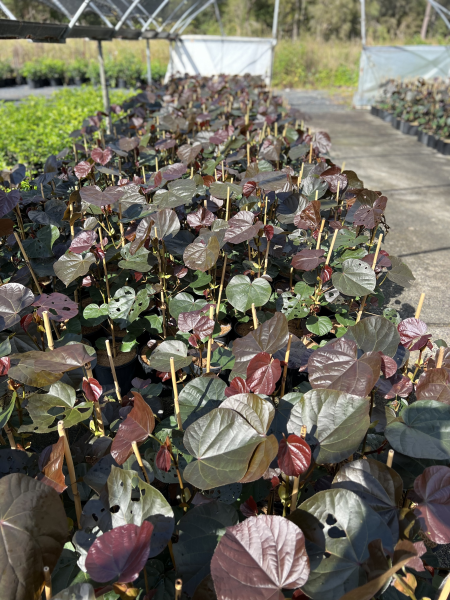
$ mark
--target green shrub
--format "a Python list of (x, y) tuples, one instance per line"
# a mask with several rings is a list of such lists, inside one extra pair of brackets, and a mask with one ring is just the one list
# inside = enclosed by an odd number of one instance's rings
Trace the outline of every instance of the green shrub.
[(0, 62), (0, 79), (6, 79), (14, 77), (14, 70), (9, 60), (5, 59), (1, 59)]
[(89, 61), (85, 59), (80, 58), (76, 58), (70, 62), (65, 65), (64, 75), (66, 80), (77, 78), (83, 78), (87, 77), (89, 66)]

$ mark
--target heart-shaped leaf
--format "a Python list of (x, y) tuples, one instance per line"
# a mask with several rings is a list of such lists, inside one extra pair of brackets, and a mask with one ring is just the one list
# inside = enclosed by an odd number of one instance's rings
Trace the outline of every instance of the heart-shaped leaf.
[(228, 300), (232, 306), (241, 312), (246, 312), (254, 303), (256, 307), (261, 307), (265, 305), (270, 298), (272, 291), (270, 284), (265, 278), (257, 278), (252, 282), (246, 275), (236, 275), (231, 280), (227, 286), (226, 291), (226, 295)]
[(278, 464), (280, 468), (286, 475), (291, 476), (298, 477), (307, 471), (311, 463), (311, 450), (307, 442), (302, 438), (296, 435), (290, 434), (287, 439), (283, 438), (279, 443), (278, 458)]
[(155, 418), (151, 409), (138, 392), (132, 391), (134, 402), (133, 408), (125, 420), (120, 426), (111, 446), (111, 455), (119, 465), (123, 464), (133, 452), (132, 446), (132, 442), (144, 442), (153, 431), (155, 426)]
[(66, 286), (66, 287), (76, 279), (87, 274), (91, 265), (95, 262), (95, 257), (92, 253), (88, 253), (83, 256), (69, 251), (60, 258), (53, 266), (55, 274)]
[(197, 419), (205, 414), (218, 407), (225, 397), (225, 393), (226, 383), (217, 376), (205, 375), (198, 377), (187, 383), (180, 393), (179, 398), (179, 402), (181, 418), (185, 428), (187, 427)]
[(178, 320), (180, 314), (198, 310), (202, 308), (206, 305), (206, 301), (203, 299), (196, 299), (191, 295), (185, 292), (182, 292), (173, 297), (169, 302), (169, 310), (171, 315), (174, 319)]
[(263, 228), (263, 224), (258, 221), (253, 225), (254, 217), (253, 213), (246, 211), (241, 211), (229, 220), (228, 224), (228, 228), (226, 231), (224, 241), (234, 244), (241, 243), (252, 239), (257, 236), (260, 229)]
[(174, 357), (174, 366), (176, 371), (190, 365), (192, 361), (192, 356), (187, 355), (188, 348), (183, 342), (176, 340), (166, 340), (156, 347), (156, 348), (149, 357), (150, 366), (157, 371), (162, 372), (170, 372), (170, 358)]
[(282, 517), (270, 515), (262, 515), (257, 517), (252, 517), (237, 525), (227, 528), (217, 547), (211, 562), (211, 572), (218, 600), (233, 598), (233, 600), (247, 600), (252, 597), (266, 600), (279, 599), (282, 594), (282, 589), (293, 589), (305, 586), (310, 572), (309, 560), (305, 546), (305, 537), (300, 529)]
[(98, 186), (84, 186), (80, 188), (80, 195), (82, 200), (87, 203), (96, 205), (100, 207), (114, 204), (120, 200), (124, 192), (124, 188), (119, 186), (114, 186), (106, 187), (103, 192)]
[(151, 216), (153, 223), (151, 231), (151, 236), (152, 238), (156, 237), (161, 240), (165, 240), (168, 238), (173, 238), (180, 230), (180, 222), (176, 212), (168, 208), (164, 208)]
[(21, 195), (19, 190), (14, 189), (7, 193), (6, 191), (0, 190), (0, 218), (7, 214), (15, 208), (18, 204), (21, 198)]
[(421, 528), (432, 541), (438, 544), (448, 544), (450, 541), (450, 467), (437, 465), (425, 468), (422, 474), (417, 477), (414, 483), (414, 491), (418, 497), (418, 501), (414, 509), (414, 512), (420, 520)]
[(440, 368), (438, 369), (429, 369), (421, 375), (416, 386), (416, 400), (435, 400), (446, 404), (450, 404), (450, 375), (446, 368)]
[(400, 343), (410, 351), (419, 350), (423, 348), (431, 337), (431, 333), (428, 333), (427, 325), (421, 320), (414, 318), (409, 318), (402, 321), (398, 326), (398, 332), (400, 335)]
[(320, 201), (311, 201), (306, 207), (300, 214), (295, 216), (294, 221), (295, 226), (300, 229), (311, 230), (315, 230), (319, 228), (321, 223), (321, 212), (320, 214), (321, 205)]
[(94, 161), (104, 166), (110, 161), (113, 156), (113, 152), (110, 148), (106, 148), (103, 150), (98, 147), (91, 150), (91, 156)]
[(0, 329), (1, 331), (14, 325), (20, 321), (20, 317), (19, 313), (25, 308), (31, 305), (34, 300), (34, 295), (31, 290), (18, 283), (7, 283), (0, 287)]
[[(387, 200), (386, 196), (376, 197), (376, 200), (368, 205), (362, 205), (356, 212), (353, 219), (354, 226), (362, 226), (368, 229), (372, 229), (378, 226), (381, 220), (387, 204)], [(361, 195), (358, 193), (357, 199), (360, 201)]]
[(67, 520), (61, 500), (55, 490), (41, 482), (20, 473), (4, 476), (0, 481), (0, 515), (2, 534), (0, 544), (3, 565), (0, 581), (3, 597), (18, 600), (28, 600), (39, 597), (44, 581), (43, 566), (48, 566), (53, 571), (68, 536)]
[(183, 259), (186, 266), (193, 270), (198, 270), (204, 272), (212, 268), (216, 264), (220, 250), (220, 245), (216, 236), (211, 236), (206, 244), (201, 238), (187, 246), (183, 254)]
[(40, 295), (37, 300), (33, 304), (34, 307), (39, 307), (37, 312), (39, 316), (43, 317), (43, 312), (47, 311), (50, 319), (58, 322), (62, 322), (70, 319), (74, 317), (78, 314), (79, 307), (77, 302), (72, 301), (67, 295), (56, 292), (48, 295), (44, 294)]
[(39, 465), (41, 472), (38, 476), (37, 479), (50, 486), (60, 495), (67, 487), (62, 469), (64, 460), (64, 448), (65, 444), (63, 436), (58, 441), (58, 442), (44, 449), (39, 458)]
[(394, 324), (384, 317), (375, 315), (363, 319), (358, 323), (349, 328), (345, 336), (348, 339), (353, 339), (357, 344), (359, 349), (363, 350), (363, 352), (381, 352), (390, 357), (395, 356), (400, 342), (400, 336)]
[(277, 383), (281, 375), (281, 365), (279, 359), (272, 359), (271, 355), (265, 352), (258, 354), (250, 360), (250, 362), (247, 368), (247, 378), (246, 383), (253, 392), (267, 395), (271, 395), (274, 391)]
[(82, 231), (77, 235), (73, 239), (69, 248), (71, 252), (76, 254), (80, 254), (87, 251), (95, 244), (97, 239), (97, 235), (96, 231), (92, 230), (88, 230), (86, 231)]
[(376, 284), (376, 277), (375, 273), (367, 263), (356, 259), (347, 259), (342, 264), (342, 272), (335, 271), (332, 276), (332, 281), (335, 288), (343, 294), (350, 296), (362, 296), (367, 295), (374, 291)]
[(321, 264), (325, 262), (324, 254), (324, 250), (320, 249), (316, 250), (303, 249), (298, 253), (293, 256), (291, 263), (292, 267), (298, 270), (311, 271), (318, 267)]
[(318, 464), (337, 463), (347, 458), (357, 450), (370, 424), (369, 413), (369, 402), (364, 398), (337, 391), (320, 389), (307, 392), (294, 407), (291, 411), (287, 427), (288, 433), (299, 433), (304, 424), (307, 429), (306, 440), (313, 449), (313, 456)]
[(401, 259), (391, 255), (390, 254), (389, 258), (393, 267), (388, 271), (387, 275), (388, 279), (397, 284), (401, 286), (406, 288), (410, 287), (415, 280), (414, 276), (409, 268)]
[(140, 526), (129, 524), (117, 527), (105, 533), (95, 540), (90, 548), (86, 558), (86, 569), (94, 581), (106, 583), (115, 580), (128, 583), (137, 579), (148, 558), (150, 550), (150, 541), (154, 526), (146, 520)]

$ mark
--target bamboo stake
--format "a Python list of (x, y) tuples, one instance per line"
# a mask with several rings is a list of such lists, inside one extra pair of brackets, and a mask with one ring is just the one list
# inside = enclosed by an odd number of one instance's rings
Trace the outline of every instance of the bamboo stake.
[(228, 221), (229, 219), (230, 198), (230, 188), (231, 187), (227, 186), (227, 190), (226, 209), (226, 219), (224, 220)]
[(290, 290), (292, 293), (293, 289), (293, 272), (294, 268), (292, 266), (290, 269), (290, 279), (289, 284)]
[[(21, 242), (20, 238), (17, 234), (17, 232), (14, 232), (14, 235), (24, 258), (25, 262), (29, 269), (39, 294), (42, 294), (42, 289), (36, 276), (31, 266), (28, 256), (25, 251)], [(60, 335), (57, 328), (53, 321), (51, 322), (57, 338), (60, 339)]]
[(44, 311), (43, 314), (44, 326), (46, 334), (48, 346), (50, 350), (54, 350), (54, 342), (53, 337), (51, 331), (50, 320), (48, 315), (48, 311)]
[(268, 224), (267, 223), (267, 213), (268, 201), (268, 197), (269, 196), (265, 195), (265, 203), (264, 220), (264, 225)]
[(250, 164), (250, 146), (248, 141), (246, 145), (247, 155), (247, 166), (251, 165)]
[(386, 465), (391, 468), (393, 463), (394, 453), (395, 453), (393, 449), (390, 449), (388, 453), (388, 456)]
[[(297, 502), (299, 489), (299, 485), (300, 477), (298, 476), (299, 477), (294, 477), (293, 487), (292, 491), (290, 507), (290, 511), (291, 513), (295, 511), (296, 509)], [(307, 429), (305, 425), (303, 425), (301, 429), (300, 437), (304, 439), (305, 439), (307, 431)]]
[[(181, 431), (183, 431), (182, 424), (181, 416), (179, 407), (178, 392), (176, 381), (176, 376), (174, 364), (174, 359), (172, 356), (170, 359), (170, 364), (172, 381), (174, 394), (174, 402), (175, 414), (177, 422), (178, 428)], [(200, 363), (200, 369), (202, 368)]]
[(158, 172), (159, 171), (158, 158), (159, 157), (155, 156), (155, 172)]
[[(93, 409), (101, 435), (101, 436), (105, 436), (105, 432), (100, 405), (98, 401), (94, 401), (94, 407)], [(89, 362), (84, 365), (85, 370), (88, 378), (93, 378), (93, 375), (91, 367), (91, 363)]]
[(282, 381), (280, 395), (282, 397), (284, 396), (285, 386), (287, 374), (288, 364), (291, 346), (293, 334), (290, 334), (289, 337), (284, 361), (285, 363), (283, 370)]
[(251, 307), (253, 322), (254, 329), (255, 331), (258, 327), (258, 321), (256, 313), (255, 305), (253, 302)]
[(12, 434), (11, 430), (7, 424), (4, 425), (4, 430), (7, 436), (8, 440), (10, 444), (11, 449), (16, 449), (16, 445), (13, 434)]
[(312, 161), (313, 144), (311, 141), (310, 146), (309, 159), (308, 161), (310, 165)]
[(324, 229), (325, 219), (322, 219), (321, 225), (318, 236), (316, 247), (316, 249), (320, 249), (321, 240), (323, 229)]
[(175, 582), (175, 600), (181, 600), (182, 590), (182, 581), (181, 579), (177, 579)]
[(73, 220), (73, 203), (70, 203), (69, 207), (70, 217), (70, 226), (71, 238), (73, 239), (75, 236)]
[(225, 274), (226, 270), (227, 260), (227, 256), (228, 255), (224, 254), (224, 260), (222, 273), (221, 277), (221, 281), (219, 289), (219, 293), (218, 298), (216, 310), (216, 321), (218, 318), (218, 314), (219, 316), (221, 298), (223, 290)]
[[(109, 285), (107, 268), (106, 263), (106, 258), (107, 257), (103, 256), (102, 261), (104, 270), (106, 289), (107, 293), (108, 303), (110, 300), (110, 292)], [(99, 226), (98, 231), (99, 241), (101, 248), (102, 252), (104, 253), (103, 241), (101, 228)]]
[(439, 599), (437, 600), (448, 600), (448, 599), (450, 592), (450, 576), (449, 576), (439, 596)]
[(137, 461), (147, 483), (148, 484), (150, 484), (149, 478), (142, 460), (142, 459), (136, 440), (131, 443), (133, 451), (136, 457)]
[(120, 402), (121, 399), (121, 392), (118, 381), (115, 369), (114, 360), (111, 351), (111, 347), (110, 342), (111, 341), (107, 340), (105, 342), (107, 353), (114, 382), (115, 389), (117, 397), (117, 398)]
[[(372, 264), (372, 269), (374, 270), (376, 266), (377, 261), (381, 245), (381, 243), (383, 235), (381, 234), (380, 234), (375, 252), (374, 257)], [(359, 323), (360, 320), (365, 306), (368, 295), (364, 296), (361, 302), (360, 308), (357, 314), (356, 323)]]
[(339, 204), (339, 197), (340, 185), (340, 181), (338, 181), (337, 187), (336, 200), (337, 204)]
[(22, 219), (19, 206), (17, 206), (16, 205), (15, 210), (17, 217), (17, 221), (20, 228), (20, 232), (22, 240), (24, 240), (26, 236), (25, 233)]
[(423, 305), (425, 296), (425, 293), (422, 293), (420, 297), (418, 305), (416, 310), (415, 317), (417, 319), (419, 319)]
[(119, 227), (121, 239), (121, 244), (123, 248), (125, 246), (124, 229), (122, 221), (121, 223), (122, 217), (122, 208), (120, 200), (119, 203)]
[(263, 275), (266, 275), (268, 263), (268, 257), (270, 246), (270, 240), (267, 240), (267, 245), (265, 255), (264, 264), (264, 268)]
[(78, 154), (75, 142), (73, 144), (73, 148), (75, 159), (76, 164), (78, 161)]
[(443, 363), (444, 355), (445, 348), (440, 346), (436, 361), (436, 368), (441, 368)]
[[(206, 372), (209, 373), (210, 371), (211, 354), (212, 346), (212, 333), (209, 337), (208, 341), (207, 350), (207, 363)], [(212, 305), (209, 310), (209, 317), (212, 321), (214, 318), (214, 308)], [(200, 365), (201, 370), (202, 369), (202, 365)]]
[(335, 229), (332, 240), (330, 244), (330, 246), (327, 258), (325, 264), (325, 266), (329, 264), (332, 253), (334, 246), (336, 238), (338, 231), (338, 229)]
[(64, 451), (65, 457), (70, 479), (72, 491), (74, 498), (78, 529), (81, 529), (81, 517), (82, 511), (81, 500), (77, 485), (76, 478), (73, 461), (68, 440), (65, 429), (64, 425), (64, 421), (58, 421), (58, 430), (59, 436), (64, 438)]
[(45, 566), (43, 569), (44, 574), (44, 578), (45, 584), (44, 582), (45, 596), (46, 600), (50, 600), (52, 596), (52, 582), (51, 577), (50, 570), (48, 566)]

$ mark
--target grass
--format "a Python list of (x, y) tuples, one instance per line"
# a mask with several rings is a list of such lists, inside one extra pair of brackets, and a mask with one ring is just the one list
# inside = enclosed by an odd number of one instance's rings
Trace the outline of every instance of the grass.
[[(10, 167), (19, 162), (28, 166), (42, 164), (50, 154), (56, 154), (66, 146), (71, 147), (73, 140), (68, 136), (72, 131), (80, 128), (84, 119), (102, 109), (101, 89), (90, 86), (84, 86), (78, 89), (72, 89), (64, 88), (54, 93), (49, 99), (42, 97), (30, 96), (17, 105), (10, 102), (0, 102), (0, 129), (3, 133), (0, 137), (0, 168)], [(115, 90), (110, 93), (111, 102), (119, 104), (134, 92), (127, 90)]]

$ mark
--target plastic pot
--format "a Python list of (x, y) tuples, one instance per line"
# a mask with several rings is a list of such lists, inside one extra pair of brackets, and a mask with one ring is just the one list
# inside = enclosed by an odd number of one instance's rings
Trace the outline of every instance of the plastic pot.
[(387, 111), (383, 111), (383, 115), (381, 116), (380, 114), (380, 116), (385, 122), (390, 123), (393, 117), (393, 115)]
[[(128, 393), (132, 386), (132, 380), (134, 377), (138, 356), (136, 354), (130, 361), (122, 365), (115, 367), (116, 375), (122, 395)], [(109, 366), (102, 366), (97, 363), (97, 364), (93, 371), (94, 376), (103, 387), (109, 388), (114, 386), (114, 381), (111, 369)]]
[(401, 121), (400, 124), (400, 128), (399, 128), (401, 132), (407, 135), (417, 135), (418, 130), (418, 126), (417, 125), (413, 125), (410, 123), (406, 121)]
[(372, 106), (370, 110), (370, 113), (374, 116), (379, 116), (380, 109), (374, 106)]
[(399, 130), (400, 128), (401, 120), (393, 116), (392, 115), (391, 121), (391, 125), (394, 129)]
[(438, 139), (436, 145), (436, 150), (440, 153), (444, 155), (450, 155), (450, 142), (447, 141), (442, 139)]
[(215, 341), (219, 342), (223, 344), (227, 344), (228, 341), (233, 330), (233, 328), (231, 322), (227, 320), (224, 319), (222, 320), (224, 325), (230, 325), (230, 328), (228, 332), (222, 335), (217, 336), (213, 338), (213, 341)]
[(437, 141), (435, 136), (431, 134), (421, 130), (418, 133), (418, 141), (427, 146), (427, 147), (434, 148), (436, 147), (436, 143)]

